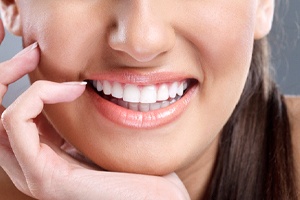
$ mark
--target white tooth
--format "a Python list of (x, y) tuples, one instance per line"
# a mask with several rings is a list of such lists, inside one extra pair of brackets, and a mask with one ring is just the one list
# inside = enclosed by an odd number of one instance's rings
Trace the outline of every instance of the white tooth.
[(97, 81), (95, 80), (92, 81), (94, 88), (97, 88)]
[(170, 105), (176, 102), (177, 100), (176, 99), (172, 99), (170, 102)]
[(128, 108), (131, 110), (138, 111), (138, 105), (140, 104), (136, 103), (128, 103)]
[(151, 111), (160, 109), (161, 107), (161, 103), (152, 103), (154, 104), (150, 104), (150, 109)]
[(164, 108), (170, 105), (169, 101), (163, 101), (161, 104), (161, 108)]
[(177, 94), (180, 96), (184, 95), (183, 94), (183, 83), (181, 83), (178, 88), (177, 90)]
[(117, 82), (115, 82), (113, 83), (112, 92), (112, 96), (116, 98), (122, 98), (123, 96), (123, 89), (121, 84)]
[(188, 86), (188, 85), (187, 81), (184, 81), (183, 84), (183, 90), (186, 90)]
[(96, 86), (95, 86), (97, 89), (97, 91), (102, 91), (103, 89), (102, 83), (99, 81), (94, 81), (96, 82)]
[(157, 92), (157, 101), (163, 101), (168, 99), (169, 97), (169, 92), (167, 84), (162, 84), (159, 88)]
[(128, 108), (128, 102), (122, 101), (124, 100), (119, 99), (118, 101), (118, 105), (125, 108)]
[(157, 88), (153, 85), (149, 85), (151, 86), (144, 86), (141, 91), (140, 100), (141, 103), (155, 103), (156, 101), (157, 94), (156, 89)]
[(105, 95), (110, 95), (111, 93), (112, 88), (110, 83), (108, 82), (110, 81), (103, 81), (103, 91)]
[(140, 100), (140, 91), (138, 87), (134, 85), (128, 84), (126, 84), (124, 88), (123, 99), (125, 101), (134, 103), (138, 103)]
[(174, 84), (173, 82), (169, 89), (169, 94), (170, 98), (175, 98), (177, 92), (178, 86), (178, 82), (174, 82)]
[(140, 103), (139, 106), (139, 111), (144, 112), (148, 112), (150, 109), (150, 104), (148, 103)]

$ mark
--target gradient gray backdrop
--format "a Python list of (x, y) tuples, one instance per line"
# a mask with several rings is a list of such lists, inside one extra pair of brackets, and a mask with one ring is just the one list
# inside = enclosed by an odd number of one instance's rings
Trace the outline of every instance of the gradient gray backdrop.
[[(289, 0), (289, 7), (280, 7), (279, 16), (278, 14), (279, 20), (275, 20), (274, 26), (270, 36), (272, 43), (273, 53), (272, 58), (276, 71), (276, 80), (282, 90), (285, 94), (296, 94), (300, 95), (300, 25), (300, 0)], [(7, 60), (16, 54), (22, 47), (20, 38), (13, 36), (7, 32), (5, 39), (0, 47), (0, 62)], [(29, 86), (27, 75), (20, 80), (9, 86), (9, 89), (3, 101), (5, 106), (9, 105), (13, 100)]]

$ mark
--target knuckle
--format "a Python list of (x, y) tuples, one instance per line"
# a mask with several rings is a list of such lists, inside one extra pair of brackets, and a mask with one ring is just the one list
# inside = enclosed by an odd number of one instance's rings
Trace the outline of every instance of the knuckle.
[(49, 87), (46, 85), (48, 85), (48, 81), (42, 80), (37, 80), (39, 81), (35, 81), (30, 88), (31, 91), (35, 91), (32, 93), (34, 93), (39, 96), (43, 96), (45, 92), (46, 91), (47, 91)]
[(42, 89), (46, 87), (46, 84), (47, 82), (43, 80), (37, 80), (39, 81), (35, 81), (32, 85), (31, 87), (37, 89)]

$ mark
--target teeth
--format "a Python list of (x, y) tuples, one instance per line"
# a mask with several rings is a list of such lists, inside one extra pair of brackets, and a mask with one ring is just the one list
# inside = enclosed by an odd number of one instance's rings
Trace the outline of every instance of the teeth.
[(124, 89), (123, 98), (124, 101), (135, 103), (139, 103), (140, 101), (140, 91), (138, 87), (134, 85), (128, 84), (126, 84)]
[(177, 93), (178, 83), (179, 82), (176, 82), (172, 83), (171, 87), (169, 89), (169, 94), (170, 98), (175, 98)]
[(154, 103), (149, 105), (151, 106), (149, 107), (151, 111), (156, 110), (161, 108), (161, 103)]
[(118, 98), (122, 98), (123, 96), (123, 89), (121, 84), (117, 82), (115, 82), (113, 83), (112, 92), (112, 96)]
[(163, 101), (161, 105), (161, 108), (164, 108), (170, 105), (170, 102), (168, 101)]
[(149, 86), (147, 86), (143, 87), (142, 92), (141, 90), (140, 102), (143, 103), (155, 103), (157, 99), (157, 94), (156, 87), (153, 85)]
[(107, 99), (110, 101), (115, 103), (117, 100), (117, 103), (116, 104), (122, 107), (135, 111), (145, 112), (152, 111), (167, 107), (168, 106), (174, 103), (178, 100), (180, 99), (180, 97), (178, 98), (173, 99), (170, 101), (166, 101), (155, 103), (129, 103), (124, 101), (120, 99), (116, 99), (112, 98), (113, 99)]
[(98, 81), (96, 83), (96, 87), (98, 91), (102, 91), (103, 89), (102, 83)]
[(148, 112), (150, 109), (150, 104), (148, 103), (140, 103), (139, 106), (139, 111), (144, 112)]
[[(189, 81), (175, 82), (167, 84), (167, 83), (157, 85), (139, 86), (131, 84), (124, 84), (117, 82), (111, 82), (106, 80), (102, 81), (93, 81), (92, 83), (94, 88), (99, 92), (103, 91), (105, 95), (114, 97), (121, 101), (116, 104), (123, 104), (119, 106), (130, 108), (137, 110), (152, 110), (158, 107), (165, 107), (173, 103), (172, 99), (176, 97), (181, 97), (189, 85)], [(125, 105), (125, 102), (130, 103), (143, 103), (140, 105), (133, 104)], [(150, 104), (150, 106), (142, 105), (143, 104)], [(157, 102), (158, 104), (153, 105)]]
[(99, 81), (95, 81), (94, 79), (93, 84), (94, 88), (97, 88), (97, 84), (98, 82), (101, 83)]
[(120, 99), (119, 99), (117, 104), (122, 107), (127, 108), (128, 108), (128, 104), (130, 103), (124, 101)]
[(183, 87), (183, 83), (181, 83), (178, 88), (177, 90), (177, 94), (180, 96), (184, 95), (183, 94), (183, 90), (184, 92)]
[(137, 103), (130, 103), (129, 102), (128, 107), (130, 110), (138, 111), (139, 109), (139, 104)]
[(157, 92), (157, 101), (163, 101), (168, 99), (169, 97), (169, 90), (167, 84), (161, 84), (163, 85), (159, 86), (159, 88)]
[(184, 81), (186, 82), (183, 82), (183, 90), (186, 90), (188, 86), (188, 82)]
[(112, 88), (110, 83), (108, 82), (110, 81), (103, 81), (103, 91), (105, 95), (110, 95), (111, 93)]

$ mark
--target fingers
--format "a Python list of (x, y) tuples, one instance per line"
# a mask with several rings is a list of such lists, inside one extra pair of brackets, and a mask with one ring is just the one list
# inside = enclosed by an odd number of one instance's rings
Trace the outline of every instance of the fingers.
[(7, 62), (0, 63), (0, 101), (2, 102), (3, 97), (7, 89), (7, 86), (12, 83), (19, 79), (26, 74), (34, 70), (38, 64), (39, 60), (39, 51), (37, 47), (37, 43), (34, 43), (23, 50), (10, 60), (6, 61)]
[(3, 40), (5, 35), (4, 26), (2, 21), (0, 18), (0, 44), (1, 44)]
[(11, 146), (20, 165), (23, 166), (34, 169), (35, 161), (41, 149), (38, 130), (33, 120), (35, 118), (41, 113), (44, 104), (50, 104), (73, 101), (83, 93), (85, 86), (79, 83), (67, 84), (62, 84), (44, 81), (39, 81), (35, 83), (24, 93), (9, 107), (4, 112), (2, 115), (2, 123), (7, 132)]

